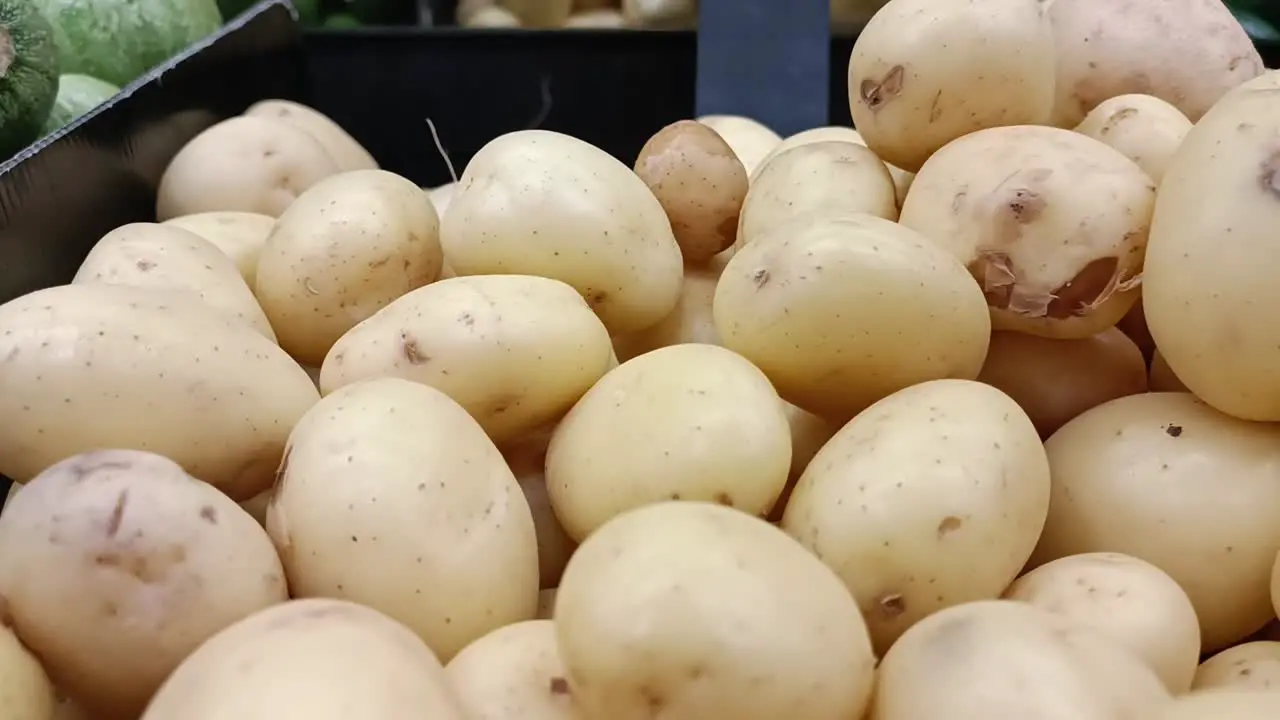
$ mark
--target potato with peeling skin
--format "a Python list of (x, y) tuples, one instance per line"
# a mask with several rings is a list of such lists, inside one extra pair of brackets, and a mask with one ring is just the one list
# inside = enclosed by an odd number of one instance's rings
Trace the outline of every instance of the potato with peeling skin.
[(557, 645), (555, 624), (549, 620), (532, 620), (505, 626), (471, 643), (446, 665), (445, 672), (469, 720), (575, 720), (581, 716), (575, 707)]
[(39, 656), (58, 686), (98, 719), (135, 719), (167, 676), (205, 640), (239, 620), (289, 598), (282, 567), (265, 532), (243, 509), (216, 489), (191, 477), (172, 461), (150, 453), (127, 450), (101, 450), (74, 456), (54, 465), (26, 484), (0, 519), (0, 592), (19, 638)]
[(757, 121), (750, 118), (733, 115), (704, 115), (695, 119), (716, 131), (730, 146), (745, 168), (749, 177), (754, 175), (756, 169), (769, 154), (782, 142), (782, 138), (775, 132)]
[(718, 274), (713, 268), (686, 266), (680, 297), (674, 310), (658, 323), (638, 332), (615, 336), (612, 341), (619, 361), (625, 361), (642, 354), (663, 347), (684, 343), (720, 344), (714, 323), (712, 308)]
[(15, 720), (55, 720), (58, 716), (58, 704), (56, 692), (40, 662), (21, 642), (10, 627), (0, 624), (0, 700), (6, 717)]
[(275, 224), (276, 218), (258, 213), (227, 211), (215, 211), (181, 216), (165, 221), (163, 225), (177, 227), (199, 235), (216, 246), (235, 263), (243, 278), (251, 289), (255, 281), (259, 254)]
[(732, 245), (736, 237), (739, 214), (748, 189), (748, 178), (745, 168), (727, 143), (711, 128), (695, 121), (683, 120), (667, 126), (651, 137), (642, 148), (635, 163), (635, 171), (647, 185), (664, 208), (686, 263), (702, 263)]
[(849, 102), (854, 123), (871, 149), (883, 160), (910, 172), (918, 171), (930, 155), (954, 139), (990, 127), (1044, 123), (1049, 117), (1053, 101), (1054, 56), (1047, 4), (1044, 0), (973, 0), (963, 3), (938, 3), (933, 0), (889, 0), (866, 25), (855, 42), (848, 68)]
[(1075, 127), (1075, 131), (1103, 142), (1135, 162), (1159, 185), (1164, 171), (1192, 124), (1176, 107), (1154, 96), (1139, 94), (1129, 94), (1108, 99), (1099, 104)]
[(1084, 339), (1115, 325), (1136, 302), (1155, 193), (1154, 183), (1135, 163), (1099, 141), (1070, 131), (1036, 125), (986, 129), (956, 140), (935, 154), (916, 176), (901, 213), (900, 222), (936, 242), (967, 265), (986, 293), (994, 328), (1060, 339)]
[(1192, 690), (1225, 689), (1271, 691), (1280, 690), (1280, 642), (1270, 641), (1253, 641), (1234, 646), (1217, 653), (1200, 664), (1194, 675)]
[(287, 122), (309, 133), (321, 144), (343, 172), (355, 170), (378, 169), (378, 164), (365, 148), (337, 123), (314, 108), (292, 101), (279, 99), (257, 101), (244, 112), (244, 116), (273, 118)]

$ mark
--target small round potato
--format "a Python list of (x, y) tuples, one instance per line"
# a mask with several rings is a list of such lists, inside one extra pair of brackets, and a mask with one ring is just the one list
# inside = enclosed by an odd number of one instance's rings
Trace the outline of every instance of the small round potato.
[(1121, 330), (1110, 328), (1092, 337), (1076, 340), (1056, 340), (1007, 331), (997, 331), (992, 334), (986, 361), (977, 379), (1002, 390), (1015, 400), (1031, 419), (1042, 437), (1047, 438), (1068, 421), (1087, 410), (1115, 398), (1146, 392), (1148, 388), (1146, 363), (1136, 345)]
[(1053, 102), (1054, 58), (1047, 3), (1042, 0), (972, 0), (962, 3), (938, 3), (933, 0), (889, 0), (858, 34), (848, 68), (849, 103), (855, 126), (878, 157), (909, 172), (918, 171), (930, 155), (954, 139), (989, 127), (1041, 123), (1048, 120)]
[(530, 435), (517, 442), (502, 447), (503, 456), (519, 483), (531, 510), (536, 532), (541, 586), (544, 590), (557, 587), (566, 565), (577, 545), (564, 530), (551, 505), (545, 479), (546, 455), (553, 427)]
[(1197, 692), (1179, 697), (1160, 708), (1158, 712), (1143, 716), (1156, 720), (1272, 720), (1280, 715), (1280, 693), (1269, 691), (1228, 689)]
[(811, 720), (848, 720), (861, 717), (871, 694), (875, 662), (864, 621), (839, 579), (813, 555), (773, 526), (730, 508), (699, 502), (663, 502), (618, 515), (586, 540), (571, 560), (556, 598), (554, 621), (572, 695), (585, 716), (619, 720), (646, 720), (660, 715), (664, 720), (773, 720), (789, 717)]
[(262, 248), (275, 225), (275, 218), (258, 213), (228, 211), (200, 213), (173, 218), (162, 224), (178, 227), (196, 234), (212, 243), (233, 260), (245, 281), (252, 287), (255, 282), (258, 258)]
[(1270, 641), (1256, 641), (1244, 643), (1224, 650), (1201, 663), (1195, 673), (1191, 689), (1199, 690), (1228, 688), (1232, 689), (1276, 691), (1280, 689), (1280, 642)]
[(1050, 491), (1049, 465), (1034, 426), (1012, 399), (990, 386), (968, 380), (937, 380), (902, 390), (869, 407), (838, 431), (815, 456), (794, 489), (780, 526), (837, 572), (859, 604), (878, 653), (882, 654), (914, 623), (943, 608), (970, 601), (997, 598), (1021, 570), (1033, 550), (1047, 514)]
[(995, 718), (1069, 718), (1081, 720), (1114, 720), (1120, 718), (1144, 718), (1169, 701), (1169, 695), (1151, 668), (1095, 631), (1021, 602), (988, 600), (951, 607), (927, 617), (907, 631), (880, 661), (871, 718), (878, 720), (989, 720)]
[(158, 190), (156, 216), (161, 221), (185, 215), (211, 211), (244, 211), (277, 217), (301, 194), (317, 182), (340, 171), (339, 166), (315, 137), (294, 125), (277, 119), (238, 116), (215, 124), (192, 139), (173, 157), (163, 174)]
[(153, 223), (130, 223), (117, 228), (101, 238), (88, 253), (71, 282), (75, 284), (106, 284), (191, 291), (210, 307), (247, 325), (273, 342), (277, 339), (266, 316), (234, 261), (208, 240), (182, 228)]
[(192, 653), (165, 682), (140, 720), (277, 720), (286, 717), (314, 720), (349, 720), (354, 714), (363, 720), (405, 720), (410, 717), (437, 720), (463, 720), (467, 717), (449, 685), (439, 661), (407, 628), (366, 606), (334, 599), (302, 599), (285, 603), (254, 614), (219, 633)]
[(748, 178), (745, 168), (727, 143), (711, 128), (696, 121), (682, 120), (665, 127), (649, 139), (639, 153), (634, 169), (663, 206), (686, 262), (702, 263), (734, 244), (742, 204), (748, 190)]
[(1061, 339), (1083, 339), (1115, 325), (1135, 303), (1155, 194), (1154, 182), (1135, 163), (1097, 140), (1066, 130), (1035, 125), (986, 129), (961, 138), (935, 153), (917, 175), (901, 211), (900, 222), (936, 242), (967, 265), (987, 294), (995, 328)]
[(443, 660), (451, 657), (465, 645), (499, 626), (535, 617), (539, 581), (536, 533), (529, 506), (499, 451), (462, 407), (432, 387), (396, 378), (384, 378), (349, 385), (321, 400), (294, 428), (267, 512), (267, 529), (282, 560), (293, 597), (332, 597), (348, 599), (376, 609), (412, 628)]
[(526, 274), (559, 279), (578, 289), (612, 333), (632, 332), (653, 325), (670, 313), (678, 299), (683, 259), (664, 208), (634, 171), (603, 151), (574, 137), (543, 130), (526, 130), (506, 134), (486, 144), (469, 162), (442, 223), (441, 238), (451, 268), (459, 275)]
[(0, 593), (20, 639), (38, 655), (59, 687), (97, 718), (136, 718), (167, 676), (200, 644), (230, 624), (289, 597), (281, 565), (265, 532), (243, 509), (216, 489), (189, 476), (176, 463), (155, 454), (127, 450), (104, 450), (77, 455), (52, 466), (26, 485), (0, 519)]
[(550, 620), (531, 620), (502, 627), (472, 642), (448, 663), (445, 672), (469, 720), (576, 720), (580, 717), (575, 707), (557, 645), (555, 624)]
[(1155, 183), (1159, 183), (1170, 160), (1193, 125), (1177, 108), (1165, 101), (1150, 95), (1128, 94), (1107, 99), (1096, 106), (1075, 129), (1075, 131), (1103, 142), (1134, 162), (1148, 174)]
[(321, 369), (321, 390), (326, 395), (353, 382), (378, 377), (398, 377), (436, 387), (464, 407), (496, 443), (505, 443), (560, 418), (609, 369), (612, 346), (608, 331), (577, 291), (563, 282), (541, 277), (516, 275), (466, 276), (443, 280), (404, 294), (342, 336), (331, 348)]
[(939, 246), (903, 226), (868, 215), (822, 214), (801, 217), (745, 244), (729, 262), (717, 285), (713, 309), (716, 327), (724, 345), (746, 357), (765, 372), (783, 398), (811, 412), (837, 420), (845, 420), (885, 396), (916, 383), (939, 378), (976, 378), (981, 368), (990, 336), (990, 318), (980, 289), (964, 267)]
[(1148, 384), (1151, 392), (1189, 392), (1186, 386), (1173, 372), (1160, 352), (1156, 350), (1153, 355), (1149, 369), (1149, 377)]
[(317, 110), (293, 101), (278, 99), (270, 99), (254, 103), (244, 112), (244, 116), (273, 118), (284, 121), (305, 131), (314, 137), (336, 163), (340, 171), (378, 169), (378, 164), (368, 152), (338, 124)]
[(695, 118), (697, 121), (712, 128), (727, 142), (742, 163), (749, 177), (754, 175), (756, 169), (769, 154), (782, 142), (782, 138), (775, 132), (759, 122), (750, 118), (733, 115), (706, 115)]
[(613, 337), (613, 345), (619, 360), (625, 361), (644, 353), (664, 347), (685, 343), (720, 344), (714, 323), (712, 308), (718, 275), (714, 270), (702, 267), (686, 267), (680, 297), (674, 310), (658, 323), (641, 331)]
[(57, 697), (55, 690), (39, 661), (20, 641), (12, 629), (0, 623), (0, 705), (3, 709), (4, 717), (13, 720), (56, 720)]
[(281, 215), (260, 254), (254, 291), (277, 333), (281, 346), (302, 364), (320, 366), (332, 345), (346, 332), (404, 294), (437, 279), (442, 265), (438, 220), (433, 206), (417, 185), (397, 175), (381, 170), (364, 170), (339, 174), (312, 187)]
[(1175, 581), (1154, 565), (1130, 556), (1117, 553), (1088, 553), (1062, 558), (1039, 567), (1015, 581), (1006, 591), (1005, 598), (1026, 602), (1092, 628), (1131, 651), (1151, 667), (1172, 694), (1182, 694), (1189, 689), (1199, 661), (1201, 643), (1198, 618), (1188, 596)]
[(605, 375), (573, 408), (554, 430), (546, 460), (546, 483), (552, 506), (568, 534), (579, 542), (615, 515), (638, 506), (671, 499), (715, 501), (761, 517), (769, 512), (784, 488), (791, 459), (790, 432), (783, 406), (765, 375), (743, 357), (718, 346), (688, 343), (660, 349), (631, 359)]
[(1275, 615), (1270, 598), (1271, 570), (1280, 546), (1280, 483), (1276, 482), (1276, 468), (1280, 466), (1280, 426), (1240, 421), (1218, 412), (1188, 393), (1147, 393), (1118, 399), (1089, 410), (1066, 424), (1045, 443), (1054, 482), (1048, 519), (1030, 567), (1082, 552), (1119, 552), (1147, 561), (1167, 573), (1188, 593), (1200, 621), (1203, 651), (1213, 651), (1231, 645), (1266, 625)]

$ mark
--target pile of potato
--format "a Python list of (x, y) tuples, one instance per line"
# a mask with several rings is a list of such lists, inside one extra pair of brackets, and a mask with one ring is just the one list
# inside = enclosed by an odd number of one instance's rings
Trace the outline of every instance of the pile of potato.
[(859, 129), (818, 128), (784, 139), (746, 117), (685, 120), (657, 131), (630, 167), (588, 143), (546, 130), (515, 131), (485, 145), (455, 184), (428, 190), (379, 167), (356, 141), (315, 109), (268, 100), (203, 132), (172, 159), (159, 189), (156, 223), (126, 224), (98, 240), (71, 282), (0, 304), (0, 472), (18, 481), (0, 517), (0, 714), (7, 720), (406, 720), (777, 720), (990, 720), (994, 718), (1269, 720), (1280, 715), (1280, 325), (1272, 321), (1280, 273), (1280, 72), (1266, 72), (1241, 29), (1217, 0), (889, 0), (857, 42), (849, 67), (850, 104)]

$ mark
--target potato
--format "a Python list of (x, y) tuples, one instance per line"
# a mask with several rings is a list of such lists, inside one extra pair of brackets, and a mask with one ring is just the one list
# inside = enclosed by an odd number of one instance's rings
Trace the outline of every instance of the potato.
[(244, 211), (277, 217), (303, 192), (319, 181), (340, 171), (340, 167), (315, 137), (294, 125), (278, 119), (239, 116), (217, 123), (193, 138), (170, 161), (161, 178), (157, 195), (156, 215), (159, 221), (209, 211)]
[(713, 270), (701, 267), (686, 267), (680, 296), (674, 310), (665, 318), (655, 325), (640, 331), (615, 337), (612, 342), (618, 358), (624, 361), (659, 348), (685, 343), (720, 344), (714, 323), (712, 307), (718, 276)]
[(301, 197), (282, 215), (260, 254), (254, 291), (277, 333), (281, 346), (302, 364), (320, 366), (331, 347), (343, 334), (405, 293), (436, 280), (442, 265), (438, 220), (434, 208), (419, 187), (397, 175), (379, 170), (345, 172), (316, 185)]
[(511, 132), (488, 143), (470, 161), (442, 223), (441, 238), (452, 269), (460, 275), (503, 274), (539, 275), (567, 282), (581, 293), (612, 333), (636, 331), (657, 323), (672, 310), (678, 298), (682, 264), (681, 253), (661, 204), (633, 171), (602, 150), (567, 135), (541, 130)]
[(469, 720), (573, 720), (579, 717), (574, 705), (556, 643), (556, 628), (551, 620), (532, 620), (502, 627), (471, 643), (449, 662), (444, 670)]
[[(838, 126), (816, 128), (800, 132), (785, 139), (762, 161), (755, 171), (758, 176), (762, 166), (777, 155), (792, 148), (811, 143), (833, 141), (850, 142), (866, 147), (866, 142), (856, 130)], [(892, 165), (886, 165), (895, 186), (896, 206), (900, 207), (915, 175)], [(883, 0), (870, 0), (874, 3), (883, 4)]]
[(758, 516), (768, 514), (785, 485), (791, 457), (790, 432), (783, 407), (765, 375), (741, 356), (718, 346), (689, 343), (659, 349), (627, 361), (604, 376), (583, 397), (554, 430), (546, 459), (546, 484), (552, 506), (567, 533), (578, 542), (613, 517), (634, 507), (670, 499), (715, 501)]
[(1263, 63), (1246, 32), (1221, 0), (1056, 0), (1049, 10), (1055, 37), (1048, 46), (1056, 49), (1056, 98), (1052, 123), (1064, 127), (1073, 127), (1104, 100), (1126, 94), (1141, 93), (1157, 97), (1174, 105), (1194, 123), (1228, 90), (1265, 72)]
[(792, 457), (786, 485), (768, 516), (769, 521), (777, 523), (781, 521), (787, 503), (800, 477), (821, 448), (833, 437), (840, 428), (840, 424), (815, 415), (782, 400), (791, 433), (792, 447)]
[(641, 150), (636, 161), (635, 170), (663, 206), (685, 261), (695, 263), (705, 262), (734, 243), (739, 216), (748, 188), (748, 178), (745, 168), (727, 143), (711, 128), (696, 121), (682, 120), (665, 127), (649, 139)]
[(907, 631), (880, 661), (874, 704), (869, 717), (873, 720), (986, 720), (992, 718), (1070, 718), (1082, 720), (1111, 720), (1121, 718), (1142, 718), (1168, 702), (1168, 694), (1152, 670), (1135, 657), (1088, 628), (1024, 603), (992, 600), (954, 606), (927, 617)]
[(478, 7), (474, 12), (463, 14), (460, 8), (458, 16), (461, 27), (476, 28), (520, 28), (521, 24), (519, 17), (509, 10), (495, 6)]
[(12, 630), (6, 625), (0, 625), (0, 698), (3, 702), (5, 717), (15, 720), (55, 720), (57, 700), (54, 688), (37, 658), (22, 644)]
[(1041, 566), (1015, 581), (1004, 594), (1006, 598), (1026, 602), (1098, 631), (1134, 654), (1152, 668), (1172, 694), (1181, 694), (1189, 689), (1199, 661), (1201, 643), (1198, 618), (1188, 596), (1171, 577), (1150, 563), (1120, 553), (1087, 553), (1062, 558)]
[(1140, 351), (1126, 335), (1116, 328), (1110, 328), (1092, 337), (1075, 340), (1056, 340), (1007, 331), (992, 332), (989, 350), (978, 380), (998, 388), (1012, 397), (1031, 419), (1042, 437), (1047, 438), (1064, 424), (1084, 411), (1113, 399), (1147, 391), (1147, 368)]
[(215, 245), (196, 234), (180, 228), (153, 223), (131, 223), (119, 227), (103, 236), (89, 251), (71, 282), (75, 284), (105, 284), (187, 291), (195, 293), (206, 305), (246, 325), (273, 342), (277, 340), (273, 329), (235, 263)]
[(247, 618), (214, 636), (183, 662), (156, 695), (141, 720), (277, 720), (285, 716), (313, 720), (348, 720), (354, 711), (363, 720), (402, 720), (406, 718), (431, 718), (435, 720), (462, 720), (467, 716), (449, 686), (439, 661), (408, 629), (370, 608), (338, 599), (303, 599), (277, 605)]
[(1275, 616), (1270, 600), (1270, 572), (1280, 546), (1280, 483), (1275, 482), (1275, 469), (1280, 462), (1280, 427), (1243, 422), (1219, 413), (1191, 395), (1182, 393), (1149, 393), (1116, 399), (1086, 412), (1065, 425), (1044, 444), (1051, 464), (1053, 491), (1048, 519), (1030, 568), (1069, 555), (1091, 552), (1119, 552), (1145, 560), (1169, 574), (1188, 593), (1201, 624), (1202, 649), (1209, 652), (1228, 646), (1259, 629)]
[(737, 234), (738, 248), (790, 221), (815, 212), (839, 212), (865, 214), (896, 221), (898, 214), (893, 181), (885, 165), (868, 148), (853, 143), (837, 141), (823, 141), (804, 144), (778, 154), (761, 166), (743, 203)]
[(969, 2), (939, 4), (933, 0), (889, 0), (858, 34), (848, 66), (848, 89), (852, 119), (869, 147), (885, 162), (915, 173), (935, 151), (957, 138), (989, 127), (1042, 123), (1049, 118), (1053, 101), (1054, 55), (1046, 1), (1038, 0), (973, 0)]
[(622, 12), (629, 26), (643, 28), (672, 29), (688, 29), (696, 27), (698, 16), (697, 0), (621, 0)]
[(1222, 651), (1201, 663), (1195, 673), (1191, 689), (1198, 690), (1212, 689), (1257, 690), (1280, 690), (1280, 642), (1270, 641), (1254, 641), (1235, 646)]
[(270, 99), (256, 102), (244, 112), (244, 116), (272, 118), (284, 121), (305, 131), (316, 139), (335, 162), (341, 171), (378, 169), (378, 164), (365, 148), (333, 120), (316, 110), (300, 103), (282, 99)]
[(1154, 720), (1246, 720), (1273, 720), (1280, 711), (1280, 693), (1254, 690), (1223, 690), (1194, 693), (1177, 698), (1150, 716)]
[(701, 502), (664, 502), (621, 514), (591, 535), (571, 560), (556, 599), (554, 622), (571, 692), (585, 717), (636, 720), (660, 716), (665, 720), (705, 720), (711, 718), (766, 720), (789, 717), (811, 720), (844, 720), (861, 717), (871, 691), (875, 663), (863, 619), (839, 580), (820, 561), (776, 528), (729, 508)]
[(750, 177), (765, 158), (782, 142), (782, 138), (775, 132), (759, 122), (750, 118), (733, 115), (705, 115), (696, 118), (697, 121), (712, 128), (728, 143), (743, 165)]
[(1152, 392), (1189, 392), (1185, 385), (1178, 378), (1169, 367), (1160, 352), (1156, 350), (1151, 361), (1149, 371), (1149, 387)]
[(335, 597), (365, 604), (410, 627), (445, 661), (475, 639), (500, 626), (535, 617), (539, 579), (536, 534), (529, 506), (498, 450), (461, 406), (436, 389), (394, 377), (351, 384), (321, 400), (295, 427), (267, 513), (267, 530), (281, 556), (293, 597)]
[(264, 531), (246, 512), (216, 489), (191, 477), (174, 462), (154, 454), (129, 450), (100, 450), (77, 455), (52, 465), (24, 487), (0, 519), (0, 592), (19, 638), (39, 656), (57, 685), (95, 716), (103, 718), (136, 718), (168, 674), (201, 643), (230, 624), (289, 597), (281, 565)]
[(541, 589), (551, 589), (557, 587), (566, 565), (577, 545), (562, 527), (551, 506), (545, 479), (545, 460), (553, 428), (535, 433), (517, 442), (501, 447), (503, 456), (519, 483), (531, 510), (536, 531)]
[(1128, 94), (1107, 99), (1100, 103), (1075, 127), (1075, 131), (1103, 142), (1136, 163), (1158, 184), (1161, 180), (1171, 158), (1192, 126), (1191, 122), (1173, 105), (1153, 96), (1140, 94)]
[(1273, 250), (1275, 229), (1280, 222), (1280, 155), (1276, 155), (1275, 138), (1280, 131), (1280, 106), (1274, 101), (1280, 88), (1280, 72), (1271, 72), (1230, 92), (1190, 130), (1166, 171), (1155, 208), (1143, 282), (1144, 309), (1151, 334), (1172, 371), (1192, 392), (1220, 411), (1247, 420), (1280, 421), (1280, 363), (1276, 363), (1276, 349), (1280, 344), (1280, 325), (1274, 322), (1270, 308), (1280, 302), (1280, 290), (1273, 280), (1280, 271), (1280, 257)]
[(255, 281), (259, 254), (275, 224), (275, 218), (258, 213), (227, 211), (198, 213), (173, 218), (162, 224), (179, 228), (195, 233), (212, 243), (235, 263), (244, 280), (252, 287)]
[(1059, 339), (1084, 339), (1115, 325), (1135, 303), (1156, 187), (1137, 164), (1097, 140), (1069, 131), (1049, 127), (1021, 126), (983, 130), (955, 141), (934, 155), (917, 175), (901, 211), (900, 222), (938, 243), (965, 263), (986, 292), (994, 327)]
[(991, 323), (980, 289), (962, 266), (938, 246), (908, 229), (884, 219), (866, 215), (806, 215), (748, 243), (730, 260), (716, 288), (713, 310), (716, 327), (724, 345), (746, 357), (764, 371), (784, 399), (813, 413), (842, 421), (897, 390), (934, 378), (976, 378), (986, 355)]
[(834, 570), (858, 602), (879, 655), (913, 624), (941, 609), (973, 600), (997, 598), (1017, 575), (1034, 548), (1047, 513), (1050, 490), (1049, 466), (1034, 426), (1012, 399), (990, 386), (968, 380), (942, 380), (918, 384), (889, 396), (860, 413), (820, 449), (796, 484), (780, 526)]
[(627, 27), (627, 18), (617, 9), (600, 9), (573, 13), (564, 23), (564, 28), (618, 29)]
[(343, 335), (331, 348), (321, 369), (321, 391), (326, 395), (350, 383), (377, 377), (398, 377), (436, 387), (464, 407), (496, 443), (505, 442), (560, 418), (608, 369), (612, 346), (608, 332), (578, 292), (563, 282), (535, 276), (495, 275), (451, 278), (406, 293)]
[(22, 483), (59, 460), (92, 449), (118, 447), (152, 451), (173, 459), (190, 473), (238, 500), (247, 500), (270, 486), (291, 427), (320, 397), (305, 372), (278, 347), (248, 327), (210, 309), (188, 294), (110, 285), (69, 285), (38, 291), (0, 305), (0, 418), (0, 473)]
[(507, 10), (517, 17), (522, 27), (539, 28), (557, 28), (563, 26), (572, 11), (573, 0), (498, 0), (497, 6)]
[(438, 217), (442, 218), (457, 189), (457, 182), (451, 182), (446, 184), (433, 188), (428, 191), (428, 196), (437, 212)]

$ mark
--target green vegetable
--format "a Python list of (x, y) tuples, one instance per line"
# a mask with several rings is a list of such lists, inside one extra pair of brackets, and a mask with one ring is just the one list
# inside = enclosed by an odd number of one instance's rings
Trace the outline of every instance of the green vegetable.
[(327, 28), (337, 29), (354, 28), (364, 26), (354, 15), (346, 13), (336, 13), (326, 18), (322, 25)]
[(0, 160), (8, 158), (40, 137), (43, 126), (53, 105), (58, 89), (59, 62), (52, 28), (30, 0), (0, 0)]
[(48, 134), (53, 132), (93, 109), (119, 92), (119, 87), (90, 76), (77, 74), (64, 74), (59, 78), (58, 91), (53, 107), (45, 124), (43, 133)]

